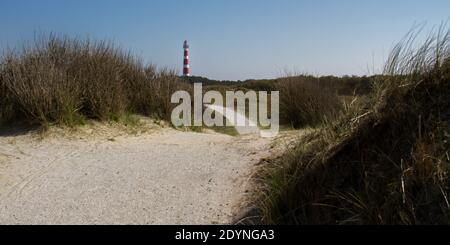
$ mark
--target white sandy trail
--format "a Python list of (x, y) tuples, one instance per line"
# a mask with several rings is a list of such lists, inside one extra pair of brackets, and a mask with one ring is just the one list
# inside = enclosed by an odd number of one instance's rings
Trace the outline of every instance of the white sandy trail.
[[(220, 114), (225, 117), (228, 121), (234, 123), (236, 130), (240, 135), (253, 134), (259, 134), (260, 132), (256, 122), (252, 121), (243, 114), (239, 112), (239, 110), (235, 112), (231, 109), (230, 108), (217, 105), (209, 105), (206, 107)], [(236, 116), (233, 118), (232, 114)]]
[(268, 153), (269, 140), (256, 137), (234, 137), (217, 134), (204, 134), (162, 129), (157, 133), (148, 133), (138, 136), (123, 135), (111, 140), (107, 138), (71, 137), (49, 137), (41, 141), (30, 135), (16, 136), (0, 136), (0, 224), (217, 224), (230, 223), (234, 204), (238, 204), (245, 190), (248, 177), (253, 164)]

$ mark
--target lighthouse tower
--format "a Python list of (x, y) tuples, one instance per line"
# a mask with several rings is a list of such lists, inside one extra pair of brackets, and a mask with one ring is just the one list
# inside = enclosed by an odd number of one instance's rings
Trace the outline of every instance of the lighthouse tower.
[(184, 41), (184, 47), (183, 45), (184, 51), (184, 55), (183, 76), (188, 77), (190, 76), (189, 56), (188, 54), (189, 52), (189, 46), (187, 41), (188, 40)]

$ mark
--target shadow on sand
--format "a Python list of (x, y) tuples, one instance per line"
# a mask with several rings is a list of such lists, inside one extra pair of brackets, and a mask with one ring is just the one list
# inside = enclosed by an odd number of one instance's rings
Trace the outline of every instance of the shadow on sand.
[(25, 135), (32, 131), (35, 131), (39, 129), (37, 126), (32, 126), (19, 123), (15, 125), (1, 126), (0, 127), (0, 137), (11, 137)]

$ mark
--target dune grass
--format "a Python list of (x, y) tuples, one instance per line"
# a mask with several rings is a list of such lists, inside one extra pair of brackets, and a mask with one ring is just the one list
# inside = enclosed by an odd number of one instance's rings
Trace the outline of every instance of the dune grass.
[(442, 28), (437, 33), (432, 35), (420, 46), (415, 45), (416, 32), (412, 32), (398, 45), (393, 49), (385, 68), (385, 76), (381, 76), (370, 95), (356, 99), (346, 106), (344, 111), (337, 120), (330, 121), (320, 129), (302, 139), (280, 157), (261, 167), (255, 177), (256, 193), (253, 210), (245, 223), (280, 224), (450, 224), (450, 79), (450, 32)]
[(46, 37), (37, 38), (32, 45), (25, 46), (19, 51), (10, 50), (5, 52), (0, 61), (0, 123), (15, 123), (21, 121), (34, 125), (46, 127), (50, 124), (61, 124), (71, 126), (82, 124), (85, 119), (106, 120), (112, 120), (119, 121), (128, 117), (132, 114), (140, 114), (165, 119), (170, 118), (171, 106), (170, 97), (175, 90), (190, 86), (179, 81), (175, 72), (165, 69), (158, 69), (153, 65), (146, 66), (136, 57), (111, 43), (99, 41), (81, 40), (50, 35)]
[(317, 126), (327, 121), (335, 119), (343, 109), (343, 104), (337, 93), (337, 90), (324, 86), (320, 82), (320, 78), (316, 78), (311, 76), (293, 76), (291, 75), (277, 80), (274, 88), (280, 92), (280, 122), (285, 125), (289, 125), (295, 128), (301, 128), (309, 126)]

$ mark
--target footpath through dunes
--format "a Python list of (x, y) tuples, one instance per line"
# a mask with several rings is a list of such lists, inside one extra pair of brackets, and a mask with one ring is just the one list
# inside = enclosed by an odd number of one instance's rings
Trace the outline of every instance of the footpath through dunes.
[(58, 132), (40, 139), (34, 132), (21, 135), (12, 134), (0, 136), (0, 224), (225, 224), (231, 222), (235, 207), (242, 201), (252, 169), (259, 160), (270, 155), (271, 140), (252, 135), (235, 137), (214, 133), (206, 133), (183, 132), (172, 129), (159, 127), (138, 135), (128, 135), (115, 128), (99, 124), (95, 126), (84, 126), (76, 132), (65, 135)]

